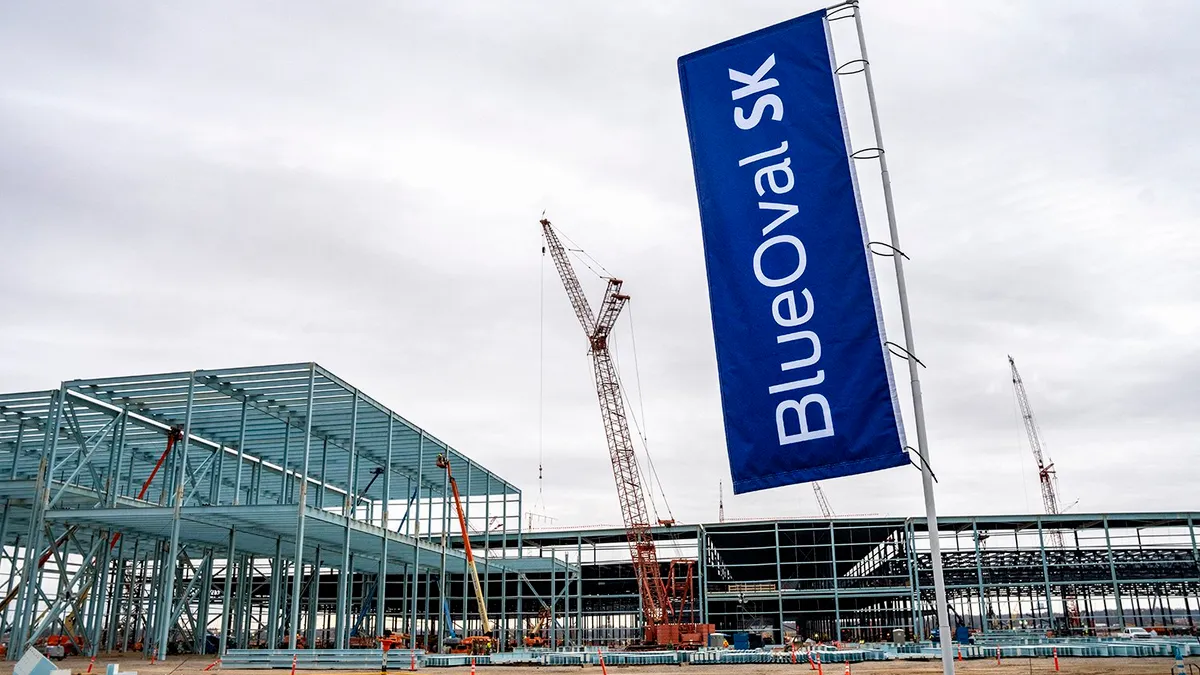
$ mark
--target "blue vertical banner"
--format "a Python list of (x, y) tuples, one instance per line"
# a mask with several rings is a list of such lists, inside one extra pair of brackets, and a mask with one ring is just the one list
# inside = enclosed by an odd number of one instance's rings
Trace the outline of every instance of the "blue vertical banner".
[(698, 194), (728, 454), (735, 493), (868, 472), (909, 463), (860, 201), (849, 155), (848, 136), (836, 81), (824, 9), (681, 57), (678, 66)]

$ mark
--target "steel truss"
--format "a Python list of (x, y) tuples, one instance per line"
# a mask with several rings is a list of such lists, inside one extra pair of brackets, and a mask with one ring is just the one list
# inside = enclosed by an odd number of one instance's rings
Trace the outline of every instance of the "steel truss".
[[(1200, 558), (1196, 538), (1200, 513), (1150, 513), (951, 517), (939, 518), (948, 603), (957, 620), (977, 631), (1032, 630), (1074, 634), (1100, 634), (1123, 625), (1139, 625), (1163, 631), (1192, 631), (1200, 620)], [(852, 641), (890, 639), (893, 628), (925, 637), (937, 625), (927, 531), (921, 518), (822, 518), (677, 526), (653, 529), (659, 547), (673, 546), (699, 561), (697, 587), (701, 617), (723, 631), (762, 630), (777, 641), (794, 634)], [(526, 531), (524, 543), (555, 552), (582, 566), (583, 586), (577, 629), (587, 639), (614, 643), (631, 638), (637, 612), (634, 572), (622, 548), (621, 529)], [(1049, 531), (1062, 531), (1065, 543), (1060, 549), (1051, 545)], [(1078, 621), (1071, 621), (1070, 598), (1077, 603)]]
[[(521, 493), (515, 487), (314, 363), (65, 382), (56, 390), (0, 395), (0, 635), (6, 635), (9, 659), (57, 635), (84, 653), (133, 650), (164, 657), (170, 652), (211, 652), (237, 646), (348, 646), (352, 636), (371, 638), (386, 628), (436, 647), (447, 634), (442, 612), (428, 601), (440, 587), (449, 601), (465, 565), (462, 554), (442, 544), (459, 527), (448, 516), (444, 475), (433, 463), (439, 452), (453, 458), (463, 491), (468, 529), (492, 532), (500, 543), (483, 547), (478, 556), (489, 586), (502, 594), (526, 577), (567, 584), (574, 574), (562, 561), (520, 554)], [(455, 622), (470, 622), (478, 608), (459, 602)], [(501, 615), (502, 629), (519, 630), (512, 618)]]

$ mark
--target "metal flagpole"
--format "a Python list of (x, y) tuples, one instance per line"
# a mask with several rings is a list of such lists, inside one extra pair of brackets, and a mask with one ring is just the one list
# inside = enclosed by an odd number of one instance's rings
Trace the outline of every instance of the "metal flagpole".
[(854, 6), (853, 14), (858, 37), (865, 81), (878, 155), (883, 191), (891, 242), (895, 250), (892, 256), (895, 268), (905, 342), (905, 349), (909, 352), (908, 363), (917, 436), (917, 450), (921, 460), (921, 472), (934, 581), (943, 669), (944, 675), (953, 675), (954, 669), (946, 594), (942, 564), (932, 477), (929, 461), (924, 411), (910, 313), (900, 245), (891, 187), (870, 66), (858, 4), (855, 0), (849, 3)]

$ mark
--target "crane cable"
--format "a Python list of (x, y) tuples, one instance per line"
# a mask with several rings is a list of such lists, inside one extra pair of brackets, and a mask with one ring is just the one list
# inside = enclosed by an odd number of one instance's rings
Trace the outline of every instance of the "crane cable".
[[(632, 314), (632, 302), (627, 302), (630, 330), (640, 414), (642, 422), (635, 413), (626, 389), (622, 383), (618, 367), (617, 377), (625, 404), (641, 442), (647, 459), (646, 483), (652, 489), (646, 490), (649, 495), (651, 508), (657, 521), (659, 516), (652, 486), (657, 485), (669, 519), (675, 520), (650, 452), (647, 437), (643, 429), (645, 415), (641, 384)], [(615, 278), (600, 262), (570, 238), (558, 225), (553, 229), (574, 248), (565, 249), (598, 278), (605, 280)], [(539, 496), (541, 489), (540, 436), (539, 438)], [(618, 357), (616, 346), (613, 342), (612, 347), (614, 358)], [(591, 263), (595, 264), (603, 274), (597, 271)], [(545, 249), (543, 245), (543, 269)]]
[[(629, 321), (635, 372), (635, 380), (638, 396), (640, 413), (642, 420), (642, 427), (646, 427), (646, 416), (644, 408), (644, 399), (640, 376), (640, 370), (637, 352), (632, 305), (629, 301), (627, 314)], [(674, 515), (667, 499), (666, 493), (651, 457), (646, 434), (643, 432), (643, 444), (651, 470), (668, 514), (669, 519), (674, 520)]]
[[(610, 340), (609, 347), (613, 359), (616, 363), (615, 373), (619, 390), (621, 394), (623, 409), (628, 412), (627, 417), (633, 422), (633, 431), (641, 442), (644, 450), (647, 446), (646, 437), (624, 383), (621, 373), (621, 360), (618, 346), (615, 340)], [(660, 518), (653, 490), (652, 461), (642, 462), (638, 460), (635, 464), (639, 473), (638, 480), (647, 487), (646, 494), (654, 521)]]
[(543, 465), (544, 411), (544, 323), (546, 247), (543, 242), (539, 280), (539, 350), (538, 395), (538, 474), (537, 481), (538, 493), (537, 500), (534, 505), (535, 509), (540, 504), (544, 512), (545, 506), (543, 492)]
[[(621, 389), (627, 408), (634, 423), (634, 427), (641, 441), (647, 460), (647, 471), (646, 482), (649, 487), (648, 492), (656, 520), (659, 516), (655, 500), (653, 487), (657, 485), (659, 494), (663, 501), (669, 519), (674, 521), (674, 516), (651, 455), (645, 425), (644, 398), (642, 392), (632, 309), (632, 301), (626, 303), (629, 309), (627, 313), (629, 322), (638, 399), (641, 418), (640, 422), (628, 395), (627, 390), (622, 383)], [(622, 379), (618, 371), (618, 380)], [(616, 352), (614, 347), (614, 357)]]
[[(554, 226), (554, 230), (574, 248), (566, 248), (568, 252), (576, 254), (575, 257), (588, 269), (599, 278), (607, 280), (611, 278), (615, 278), (600, 262), (588, 253), (578, 244), (563, 232), (562, 228), (558, 226)], [(595, 270), (588, 260), (595, 264), (603, 274)]]

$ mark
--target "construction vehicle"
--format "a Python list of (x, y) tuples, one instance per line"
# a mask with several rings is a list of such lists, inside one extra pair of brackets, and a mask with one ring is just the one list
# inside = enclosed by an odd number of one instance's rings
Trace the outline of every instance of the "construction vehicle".
[(447, 653), (456, 654), (483, 655), (492, 654), (495, 650), (495, 643), (492, 637), (484, 635), (482, 636), (467, 636), (462, 638), (455, 644), (448, 644)]
[[(306, 637), (302, 634), (296, 634), (296, 649), (307, 649), (307, 642)], [(289, 640), (287, 635), (283, 635), (278, 642), (276, 646), (277, 649), (288, 649)]]
[[(974, 644), (974, 639), (971, 634), (972, 632), (959, 612), (955, 609), (953, 605), (948, 603), (947, 608), (948, 614), (954, 619), (954, 627), (953, 640), (959, 645)], [(931, 632), (930, 636), (931, 640), (936, 646), (940, 641), (940, 627), (935, 626)]]
[(706, 644), (708, 634), (715, 631), (713, 624), (686, 623), (681, 620), (679, 607), (674, 605), (664, 582), (651, 527), (617, 369), (609, 348), (609, 336), (630, 296), (621, 293), (623, 281), (609, 276), (598, 314), (594, 314), (557, 233), (548, 219), (540, 221), (545, 242), (543, 252), (549, 250), (559, 276), (587, 340), (592, 361), (596, 388), (634, 572), (640, 594), (644, 633), (643, 646), (677, 646), (691, 643)]
[(537, 617), (525, 634), (523, 638), (523, 643), (526, 648), (538, 648), (545, 647), (547, 643), (544, 633), (545, 626), (550, 619), (551, 613), (549, 607), (544, 606), (540, 609)]
[(402, 649), (408, 644), (410, 635), (406, 633), (393, 633), (389, 631), (385, 631), (384, 635), (378, 637), (377, 641), (379, 645), (384, 651), (388, 651), (392, 649)]
[(51, 635), (46, 638), (43, 651), (47, 658), (55, 660), (62, 660), (67, 657), (80, 655), (81, 651), (78, 644), (68, 635)]
[[(456, 644), (450, 647), (450, 653), (463, 653), (476, 655), (489, 654), (495, 651), (495, 643), (491, 633), (491, 627), (488, 616), (486, 599), (483, 593), (471, 546), (467, 523), (457, 483), (453, 476), (450, 461), (445, 455), (439, 454), (436, 459), (436, 466), (445, 470), (454, 501), (462, 538), (465, 555), (475, 593), (483, 631), (482, 636), (465, 636)], [(465, 631), (465, 615), (464, 617), (464, 633)]]

